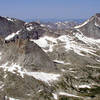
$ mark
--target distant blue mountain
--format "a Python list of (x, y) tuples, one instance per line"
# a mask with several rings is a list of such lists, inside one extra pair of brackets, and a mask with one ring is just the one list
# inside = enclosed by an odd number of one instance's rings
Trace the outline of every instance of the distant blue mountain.
[(61, 22), (70, 21), (74, 21), (80, 23), (84, 22), (86, 19), (71, 19), (59, 18), (52, 18), (40, 19), (32, 18), (34, 19), (24, 19), (25, 23), (26, 22), (38, 21), (43, 22), (54, 22), (52, 23), (57, 22)]

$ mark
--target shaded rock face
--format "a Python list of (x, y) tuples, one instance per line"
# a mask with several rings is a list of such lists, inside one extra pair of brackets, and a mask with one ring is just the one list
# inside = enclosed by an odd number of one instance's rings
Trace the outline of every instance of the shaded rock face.
[(41, 24), (39, 24), (35, 22), (30, 22), (32, 23), (25, 24), (21, 31), (20, 30), (19, 38), (22, 39), (37, 39), (42, 36), (45, 31), (44, 30), (40, 25)]
[(10, 19), (2, 17), (0, 17), (0, 36), (5, 37), (10, 34), (16, 32), (22, 28), (25, 22), (20, 20), (14, 19)]
[(56, 69), (56, 67), (54, 63), (50, 59), (47, 55), (38, 45), (33, 42), (26, 40), (20, 39), (18, 40), (14, 41), (16, 42), (11, 42), (3, 45), (1, 50), (2, 54), (2, 60), (0, 61), (1, 65), (5, 63), (6, 62), (15, 63), (25, 67), (27, 69), (31, 71), (33, 70), (34, 72), (34, 70), (51, 71), (55, 69)]
[(96, 14), (96, 15), (92, 17), (84, 23), (83, 24), (85, 25), (81, 25), (83, 26), (76, 28), (83, 33), (85, 35), (89, 37), (95, 38), (98, 39), (100, 38), (100, 13)]
[(13, 33), (17, 34), (15, 33), (18, 31), (20, 31), (20, 35), (17, 37), (21, 39), (25, 39), (29, 38), (27, 39), (31, 38), (34, 39), (38, 39), (41, 35), (42, 37), (42, 35), (44, 32), (43, 28), (40, 26), (41, 25), (35, 22), (26, 23), (23, 21), (17, 19), (5, 17), (0, 17), (0, 37), (4, 37), (4, 38)]

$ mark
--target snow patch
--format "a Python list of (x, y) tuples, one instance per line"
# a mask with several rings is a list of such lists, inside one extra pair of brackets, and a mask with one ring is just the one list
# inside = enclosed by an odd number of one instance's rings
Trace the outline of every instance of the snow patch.
[(17, 20), (7, 17), (6, 18), (7, 20), (13, 22)]
[(11, 100), (18, 100), (20, 99), (10, 98), (8, 99)]
[(97, 44), (98, 43), (99, 44), (100, 43), (100, 39), (95, 39), (87, 37), (82, 34), (76, 33), (74, 33), (72, 34), (80, 40), (87, 44)]
[(95, 26), (98, 27), (100, 27), (100, 25), (99, 24), (95, 22)]
[(61, 69), (62, 73), (63, 72), (67, 71), (65, 69)]
[(97, 62), (100, 62), (100, 59), (96, 59)]
[(47, 73), (43, 72), (28, 72), (27, 70), (23, 69), (22, 68), (22, 67), (16, 64), (7, 65), (9, 64), (8, 63), (4, 64), (1, 66), (0, 67), (1, 68), (5, 69), (3, 70), (6, 71), (19, 75), (20, 75), (23, 79), (25, 74), (26, 75), (31, 76), (38, 80), (40, 80), (44, 82), (49, 84), (51, 82), (58, 80), (60, 76), (60, 74)]
[(64, 64), (64, 61), (56, 60), (52, 60), (55, 62), (60, 64)]
[(66, 65), (70, 65), (72, 63), (67, 62), (66, 64), (64, 61), (58, 60), (52, 60), (57, 63)]
[(44, 90), (42, 89), (37, 92), (38, 93), (39, 93)]
[(13, 38), (15, 36), (19, 34), (21, 30), (20, 30), (15, 33), (13, 33), (9, 35), (5, 38), (5, 40), (9, 40)]
[(58, 37), (58, 41), (59, 40), (63, 42), (66, 44), (65, 47), (67, 50), (70, 50), (71, 46), (70, 43), (71, 45), (71, 38), (70, 37), (66, 35), (61, 35), (63, 36)]
[(92, 88), (88, 85), (79, 85), (79, 88)]
[(39, 25), (42, 27), (46, 27), (47, 26), (43, 24)]
[(78, 85), (80, 86), (76, 86), (74, 87), (81, 88), (91, 88), (91, 86), (89, 85)]
[[(53, 52), (54, 47), (57, 45), (59, 45), (59, 43), (62, 44), (63, 47), (65, 48), (66, 52), (70, 50), (74, 51), (75, 53), (82, 56), (86, 56), (86, 55), (90, 54), (94, 55), (95, 51), (93, 45), (95, 45), (95, 46), (100, 48), (100, 39), (96, 40), (91, 38), (89, 38), (85, 36), (81, 33), (82, 34), (77, 33), (73, 33), (73, 36), (65, 35), (60, 36), (57, 38), (46, 36), (39, 38), (41, 39), (35, 40), (31, 39), (30, 41), (33, 41), (38, 45), (46, 52)], [(76, 38), (79, 40), (84, 42), (85, 43), (84, 45), (80, 42), (75, 41), (75, 37)], [(58, 63), (62, 63), (66, 64), (64, 62), (60, 62)]]
[(56, 79), (57, 81), (60, 76), (60, 74), (47, 73), (43, 72), (27, 72), (26, 74), (30, 76), (32, 76), (37, 79), (43, 81), (45, 81), (43, 82), (50, 84), (48, 83), (55, 81)]
[(88, 67), (96, 69), (100, 69), (100, 67), (94, 66), (87, 65), (86, 67)]
[(71, 94), (64, 92), (59, 92), (59, 95), (71, 97), (82, 98), (82, 97)]
[[(55, 45), (57, 43), (56, 38), (45, 36), (43, 37), (39, 38), (41, 39), (35, 40), (31, 39), (30, 41), (33, 41), (38, 45), (44, 49), (45, 49), (46, 52), (52, 52), (53, 50), (54, 43)], [(44, 48), (48, 48), (48, 50), (47, 50)]]
[(3, 70), (6, 71), (16, 74), (16, 70), (20, 75), (22, 77), (24, 77), (24, 73), (26, 72), (22, 71), (22, 69), (19, 65), (15, 64), (8, 65), (8, 62), (0, 66), (0, 68), (1, 68), (5, 69)]
[(37, 40), (30, 39), (32, 40), (29, 41), (33, 41), (41, 47), (44, 48), (48, 47), (49, 45), (45, 39), (46, 38), (41, 38)]
[(19, 100), (21, 99), (17, 99), (10, 97), (5, 96), (5, 99), (8, 100)]
[(35, 28), (32, 26), (25, 28), (29, 31), (33, 30)]
[(64, 35), (66, 36), (62, 36), (58, 38), (63, 42), (65, 42), (65, 47), (66, 51), (72, 50), (79, 55), (83, 56), (85, 55), (81, 53), (82, 51), (86, 53), (89, 53), (94, 52), (94, 51), (88, 48), (84, 47), (76, 42), (74, 41), (72, 37), (68, 36)]
[(0, 90), (2, 90), (4, 86), (4, 84), (0, 85)]
[(52, 94), (55, 100), (58, 100), (58, 98), (57, 94), (53, 93)]

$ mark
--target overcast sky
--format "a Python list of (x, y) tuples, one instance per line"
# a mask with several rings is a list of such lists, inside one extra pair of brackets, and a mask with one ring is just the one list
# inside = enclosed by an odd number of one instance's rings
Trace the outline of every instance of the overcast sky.
[(0, 15), (2, 16), (6, 16), (19, 18), (23, 19), (21, 18), (56, 18), (54, 17), (63, 18), (87, 18), (93, 15), (98, 12), (100, 12), (100, 0), (0, 0)]

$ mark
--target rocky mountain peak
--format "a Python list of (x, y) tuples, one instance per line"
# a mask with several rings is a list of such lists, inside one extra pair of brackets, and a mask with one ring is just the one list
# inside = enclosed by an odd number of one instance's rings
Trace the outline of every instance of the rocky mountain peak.
[(93, 16), (87, 20), (83, 23), (77, 26), (75, 26), (75, 29), (79, 32), (89, 37), (95, 38), (98, 39), (100, 38), (100, 15), (98, 12), (97, 14)]

